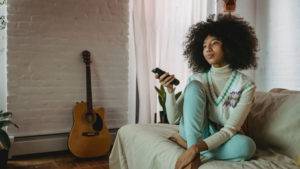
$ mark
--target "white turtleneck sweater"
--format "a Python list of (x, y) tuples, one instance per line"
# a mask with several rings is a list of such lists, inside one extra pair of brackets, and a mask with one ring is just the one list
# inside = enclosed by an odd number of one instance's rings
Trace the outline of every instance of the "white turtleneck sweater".
[[(239, 102), (235, 108), (234, 112), (225, 123), (218, 120), (218, 118), (214, 119), (209, 119), (225, 127), (223, 127), (227, 129), (222, 130), (203, 140), (208, 146), (209, 150), (217, 147), (227, 141), (236, 134), (235, 132), (240, 130), (243, 123), (247, 116), (249, 112), (251, 107), (255, 100), (254, 95), (255, 97), (255, 88), (253, 88), (248, 91), (244, 93), (241, 97)], [(184, 91), (183, 89), (181, 96), (176, 101), (175, 96), (175, 92), (172, 93), (166, 92), (166, 105), (168, 120), (170, 124), (174, 124), (179, 122), (183, 115)], [(213, 88), (215, 93), (218, 97), (223, 90), (233, 71), (229, 68), (229, 64), (226, 65), (220, 68), (217, 68), (212, 65), (211, 70)], [(189, 144), (189, 138), (188, 140), (187, 140), (189, 147), (197, 142), (197, 140), (191, 140)], [(227, 128), (228, 125), (228, 130)]]
[(232, 73), (232, 71), (233, 70), (229, 69), (229, 64), (227, 64), (227, 65), (220, 68), (217, 68), (212, 65), (211, 69), (212, 81), (213, 87), (215, 91), (214, 91), (217, 96), (217, 98), (222, 91), (230, 77)]

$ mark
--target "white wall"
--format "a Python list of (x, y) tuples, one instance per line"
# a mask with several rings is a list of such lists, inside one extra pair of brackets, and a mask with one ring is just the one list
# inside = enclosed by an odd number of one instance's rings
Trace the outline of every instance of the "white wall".
[[(129, 110), (135, 110), (135, 103), (130, 100), (129, 96), (135, 96), (135, 88), (129, 87), (129, 78), (135, 80), (134, 72), (130, 71), (128, 67), (131, 61), (128, 54), (129, 0), (47, 0), (43, 1), (37, 0), (8, 0), (7, 11), (7, 18), (8, 22), (7, 29), (8, 39), (7, 50), (7, 71), (8, 85), (7, 110), (13, 112), (12, 121), (19, 125), (19, 130), (12, 127), (8, 128), (9, 135), (18, 136), (38, 135), (70, 132), (73, 122), (72, 108), (77, 102), (86, 101), (86, 81), (85, 66), (81, 54), (82, 50), (89, 50), (92, 54), (91, 61), (93, 103), (94, 109), (105, 107), (105, 122), (108, 128), (118, 128), (128, 123), (128, 116), (132, 117)], [(135, 81), (130, 83), (135, 84)]]
[(299, 77), (300, 69), (300, 49), (299, 45), (300, 39), (300, 19), (299, 10), (300, 0), (264, 0), (262, 1), (257, 1), (257, 13), (256, 17), (257, 33), (259, 38), (261, 51), (258, 52), (261, 58), (259, 62), (259, 68), (256, 72), (257, 91), (269, 91), (273, 88), (284, 88), (292, 90), (300, 90), (300, 75)]

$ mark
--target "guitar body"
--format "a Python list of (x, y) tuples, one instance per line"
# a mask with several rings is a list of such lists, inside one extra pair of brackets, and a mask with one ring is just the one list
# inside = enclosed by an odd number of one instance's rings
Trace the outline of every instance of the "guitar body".
[(105, 109), (102, 107), (97, 110), (93, 110), (93, 115), (94, 119), (89, 122), (87, 122), (86, 118), (88, 113), (87, 112), (87, 102), (82, 102), (76, 104), (73, 109), (73, 126), (69, 135), (68, 141), (68, 145), (71, 152), (76, 156), (82, 158), (87, 158), (101, 156), (106, 154), (110, 150), (111, 144), (111, 136), (106, 126), (104, 121), (104, 117)]

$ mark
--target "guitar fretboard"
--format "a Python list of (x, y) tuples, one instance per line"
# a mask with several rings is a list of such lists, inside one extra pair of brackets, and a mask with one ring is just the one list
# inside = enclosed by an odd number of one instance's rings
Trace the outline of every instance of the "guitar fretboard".
[(87, 112), (92, 112), (93, 108), (92, 102), (92, 98), (91, 83), (91, 76), (90, 65), (86, 65), (86, 85), (87, 93), (86, 91), (87, 95)]

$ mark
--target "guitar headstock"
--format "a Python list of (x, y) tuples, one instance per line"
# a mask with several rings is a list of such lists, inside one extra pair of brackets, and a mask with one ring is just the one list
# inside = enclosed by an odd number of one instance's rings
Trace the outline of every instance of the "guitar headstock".
[(86, 65), (90, 65), (88, 64), (92, 63), (90, 59), (90, 52), (86, 50), (82, 52), (83, 58)]

